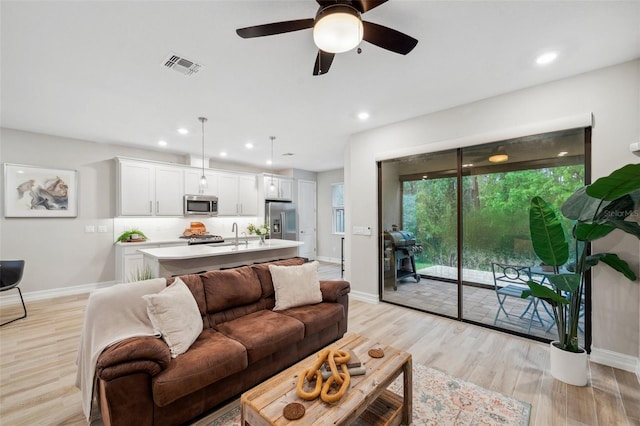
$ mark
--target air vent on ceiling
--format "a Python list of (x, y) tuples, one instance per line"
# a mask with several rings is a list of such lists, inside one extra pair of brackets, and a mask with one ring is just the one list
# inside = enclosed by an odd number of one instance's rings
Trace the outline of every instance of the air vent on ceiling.
[(184, 57), (174, 53), (170, 53), (167, 57), (163, 62), (163, 65), (168, 68), (176, 71), (188, 76), (196, 73), (204, 67), (203, 65), (195, 63), (195, 62)]

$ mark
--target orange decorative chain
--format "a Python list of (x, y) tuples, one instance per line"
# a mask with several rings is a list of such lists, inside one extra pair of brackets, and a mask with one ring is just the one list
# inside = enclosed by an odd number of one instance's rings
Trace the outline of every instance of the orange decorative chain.
[[(318, 354), (318, 358), (312, 368), (304, 370), (299, 376), (296, 390), (299, 397), (306, 400), (312, 400), (320, 396), (323, 401), (329, 403), (333, 403), (339, 401), (346, 392), (350, 384), (350, 375), (348, 371), (347, 364), (350, 360), (350, 355), (347, 351), (338, 350), (324, 349)], [(325, 362), (328, 362), (332, 375), (328, 377), (323, 387), (323, 378), (320, 370)], [(308, 393), (303, 389), (305, 381), (311, 383), (314, 379), (316, 381), (314, 390)], [(330, 393), (331, 386), (334, 382), (341, 387), (335, 393)]]

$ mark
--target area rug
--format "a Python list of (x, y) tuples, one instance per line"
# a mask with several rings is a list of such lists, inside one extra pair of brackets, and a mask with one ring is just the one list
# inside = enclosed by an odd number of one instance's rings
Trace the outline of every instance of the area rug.
[[(437, 370), (416, 363), (413, 367), (413, 425), (444, 426), (489, 425), (501, 425), (524, 426), (529, 424), (531, 405), (493, 391), (488, 390), (474, 384), (455, 378)], [(240, 426), (240, 414), (238, 406), (212, 422), (207, 426)], [(397, 394), (402, 395), (402, 375), (388, 388)], [(302, 419), (297, 423), (304, 424)]]

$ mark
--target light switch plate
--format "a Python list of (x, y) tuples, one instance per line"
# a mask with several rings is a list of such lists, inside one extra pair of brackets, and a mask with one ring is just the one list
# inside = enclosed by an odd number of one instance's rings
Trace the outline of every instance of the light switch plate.
[(94, 225), (85, 225), (85, 233), (95, 233), (96, 230)]
[(98, 228), (98, 232), (103, 233), (109, 232), (108, 231), (108, 227), (105, 225), (99, 225)]

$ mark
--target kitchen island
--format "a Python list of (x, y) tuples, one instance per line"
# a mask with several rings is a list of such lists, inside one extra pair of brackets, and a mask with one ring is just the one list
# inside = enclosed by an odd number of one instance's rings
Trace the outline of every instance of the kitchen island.
[(243, 241), (236, 244), (219, 246), (214, 243), (210, 244), (158, 248), (144, 249), (137, 250), (144, 255), (144, 265), (150, 268), (153, 277), (166, 277), (239, 266), (297, 256), (297, 250), (303, 243), (299, 241), (269, 239), (262, 243), (258, 241)]

